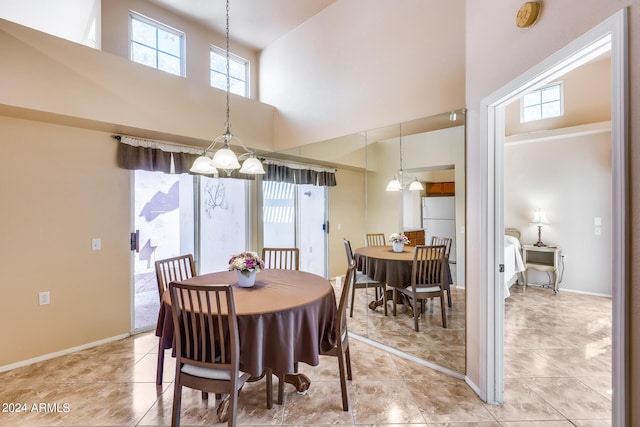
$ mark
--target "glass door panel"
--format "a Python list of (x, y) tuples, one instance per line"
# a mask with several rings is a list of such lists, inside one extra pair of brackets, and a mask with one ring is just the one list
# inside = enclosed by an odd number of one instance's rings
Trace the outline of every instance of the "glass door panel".
[(233, 255), (249, 249), (247, 245), (248, 213), (248, 184), (246, 180), (227, 178), (211, 178), (202, 176), (200, 184), (199, 237), (200, 250), (199, 255), (199, 272), (204, 273), (227, 270), (229, 258)]
[(159, 306), (159, 297), (155, 273), (155, 261), (188, 253), (194, 253), (193, 189), (193, 177), (187, 174), (177, 175), (165, 174), (160, 172), (134, 171), (134, 229), (138, 234), (138, 250), (134, 252), (134, 312), (133, 331), (151, 329), (156, 324)]
[(300, 270), (309, 272), (326, 277), (326, 247), (327, 243), (326, 222), (326, 187), (322, 186), (308, 185), (298, 185), (298, 193), (299, 207), (298, 211), (299, 227)]

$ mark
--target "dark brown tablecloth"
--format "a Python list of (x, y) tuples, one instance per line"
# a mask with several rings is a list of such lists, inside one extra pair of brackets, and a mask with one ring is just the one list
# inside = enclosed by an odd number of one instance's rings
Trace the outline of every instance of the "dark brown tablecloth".
[[(357, 266), (357, 270), (361, 271), (376, 281), (383, 282), (388, 286), (398, 288), (405, 288), (411, 285), (411, 274), (415, 247), (411, 246), (405, 246), (403, 252), (393, 252), (392, 246), (370, 246), (356, 249), (354, 254)], [(447, 261), (445, 265), (445, 270), (446, 280), (448, 284), (452, 283), (450, 267)]]
[[(257, 274), (255, 287), (249, 288), (241, 288), (237, 286), (233, 288), (240, 340), (240, 370), (255, 376), (261, 375), (265, 368), (270, 368), (277, 373), (294, 373), (294, 362), (303, 362), (314, 366), (319, 364), (319, 354), (326, 352), (335, 346), (336, 339), (334, 330), (337, 310), (335, 296), (331, 285), (328, 280), (316, 275), (299, 271), (274, 269), (261, 271)], [(155, 335), (161, 338), (162, 348), (172, 348), (174, 331), (168, 292), (163, 296)], [(197, 276), (184, 282), (195, 284), (215, 284), (226, 283), (237, 284), (237, 276), (235, 271), (227, 271)]]

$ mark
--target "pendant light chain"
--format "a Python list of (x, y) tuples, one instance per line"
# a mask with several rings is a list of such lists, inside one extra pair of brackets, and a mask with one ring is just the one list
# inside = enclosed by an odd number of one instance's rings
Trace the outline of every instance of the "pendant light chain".
[(229, 48), (230, 50), (229, 41), (229, 15), (230, 13), (229, 0), (227, 0), (226, 3), (226, 80), (226, 119), (225, 121), (227, 138), (230, 140), (231, 136), (230, 127), (231, 127), (230, 122), (230, 57)]

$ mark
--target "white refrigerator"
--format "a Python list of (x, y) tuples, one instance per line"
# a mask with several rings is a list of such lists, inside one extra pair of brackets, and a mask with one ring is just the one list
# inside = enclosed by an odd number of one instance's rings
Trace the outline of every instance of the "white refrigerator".
[(425, 244), (430, 244), (432, 236), (444, 237), (448, 237), (452, 239), (452, 243), (449, 261), (454, 263), (456, 259), (456, 235), (455, 212), (455, 196), (447, 196), (445, 197), (422, 197), (422, 226), (425, 231)]

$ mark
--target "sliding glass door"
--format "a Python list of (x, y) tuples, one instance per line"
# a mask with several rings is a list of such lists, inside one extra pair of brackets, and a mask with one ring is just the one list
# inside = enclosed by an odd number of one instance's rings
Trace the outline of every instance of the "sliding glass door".
[(230, 256), (246, 249), (249, 226), (248, 192), (249, 184), (247, 180), (228, 178), (221, 179), (185, 174), (176, 175), (158, 172), (134, 171), (133, 234), (133, 263), (133, 332), (151, 329), (156, 325), (159, 307), (159, 296), (155, 274), (155, 261), (189, 253), (194, 255), (197, 273), (227, 270)]
[(155, 273), (155, 261), (188, 253), (194, 253), (194, 177), (187, 174), (173, 175), (159, 172), (133, 171), (134, 187), (133, 216), (134, 229), (133, 239), (138, 241), (133, 250), (133, 302), (134, 310), (133, 331), (148, 329), (156, 324), (159, 306), (159, 296)]
[(326, 277), (327, 244), (326, 199), (326, 187), (322, 186), (288, 184), (290, 183), (264, 181), (262, 186), (263, 192), (263, 247), (298, 247), (300, 251), (300, 269)]

